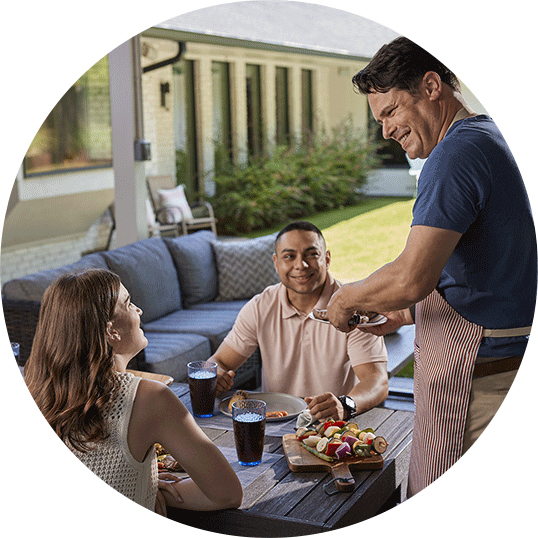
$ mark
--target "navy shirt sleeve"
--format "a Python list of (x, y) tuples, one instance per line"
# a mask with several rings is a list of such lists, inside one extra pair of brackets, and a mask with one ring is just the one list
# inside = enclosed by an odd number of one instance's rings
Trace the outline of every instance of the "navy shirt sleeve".
[(416, 202), (413, 209), (413, 220), (412, 225), (423, 225), (455, 231), (463, 234), (467, 231), (485, 205), (491, 189), (491, 173), (487, 161), (478, 148), (471, 144), (461, 142), (457, 139), (451, 139), (436, 148), (429, 157), (420, 175)]

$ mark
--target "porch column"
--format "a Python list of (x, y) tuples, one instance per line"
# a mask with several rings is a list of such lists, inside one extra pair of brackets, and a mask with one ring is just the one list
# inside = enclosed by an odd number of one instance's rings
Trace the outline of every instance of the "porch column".
[(230, 64), (231, 72), (230, 80), (231, 90), (232, 131), (233, 143), (233, 147), (235, 151), (234, 159), (236, 164), (244, 164), (248, 162), (247, 117), (246, 73), (246, 65), (244, 61), (235, 61)]
[(264, 64), (261, 69), (262, 105), (262, 124), (267, 148), (269, 153), (272, 153), (276, 144), (276, 72), (275, 65), (271, 63)]
[(199, 161), (201, 165), (200, 184), (201, 190), (210, 196), (214, 194), (215, 190), (214, 178), (215, 156), (215, 147), (213, 135), (213, 93), (212, 89), (213, 85), (211, 66), (212, 68), (211, 59), (202, 56), (195, 64), (196, 71), (195, 76), (197, 97), (196, 101), (199, 135), (198, 133), (199, 147)]
[(289, 80), (289, 95), (290, 117), (290, 134), (292, 138), (292, 143), (300, 146), (302, 138), (302, 91), (301, 68), (296, 66), (291, 66), (289, 69), (290, 73)]
[(142, 139), (142, 112), (140, 75), (139, 40), (137, 35), (109, 53), (110, 96), (112, 138), (112, 150), (115, 191), (116, 246), (122, 246), (148, 237), (148, 226), (145, 208), (145, 201), (147, 196), (145, 180), (145, 162), (135, 160), (135, 141)]

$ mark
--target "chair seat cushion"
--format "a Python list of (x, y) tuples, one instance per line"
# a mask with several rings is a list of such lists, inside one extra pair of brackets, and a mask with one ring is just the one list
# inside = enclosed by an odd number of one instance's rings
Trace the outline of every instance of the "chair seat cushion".
[(206, 337), (210, 341), (212, 353), (216, 351), (221, 342), (231, 329), (237, 316), (237, 312), (233, 310), (213, 310), (209, 311), (199, 310), (179, 310), (144, 325), (144, 331), (147, 333), (151, 332), (168, 333), (192, 333)]
[(146, 332), (145, 335), (148, 340), (148, 344), (145, 350), (145, 364), (142, 366), (148, 371), (164, 375), (172, 376), (176, 382), (187, 382), (187, 364), (192, 361), (201, 360), (207, 360), (211, 354), (211, 348), (209, 340), (202, 336), (194, 334), (170, 333), (158, 333)]
[(249, 301), (245, 299), (243, 300), (231, 301), (223, 302), (219, 301), (217, 302), (199, 303), (192, 306), (187, 309), (189, 310), (195, 310), (214, 311), (227, 310), (237, 312), (238, 314), (241, 309)]

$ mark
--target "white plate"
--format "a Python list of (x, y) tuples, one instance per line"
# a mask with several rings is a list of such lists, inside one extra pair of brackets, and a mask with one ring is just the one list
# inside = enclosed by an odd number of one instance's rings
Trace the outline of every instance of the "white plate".
[[(266, 419), (268, 422), (288, 420), (297, 416), (308, 407), (307, 406), (306, 402), (300, 398), (284, 393), (249, 393), (249, 399), (255, 399), (264, 401), (267, 407), (266, 412), (285, 411), (289, 414), (284, 417), (270, 417)], [(222, 400), (219, 406), (220, 411), (224, 414), (231, 417), (232, 415), (228, 410), (228, 406), (231, 396)]]
[[(380, 314), (378, 314), (372, 318), (371, 318), (369, 322), (355, 325), (358, 327), (368, 327), (380, 325), (386, 322), (387, 318)], [(310, 318), (323, 323), (330, 323), (329, 321), (321, 319), (314, 317), (313, 312), (310, 312), (308, 316)]]

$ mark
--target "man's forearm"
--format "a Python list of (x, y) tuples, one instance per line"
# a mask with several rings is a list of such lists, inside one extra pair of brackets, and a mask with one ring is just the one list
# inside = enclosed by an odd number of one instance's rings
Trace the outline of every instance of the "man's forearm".
[(409, 307), (422, 298), (422, 290), (418, 291), (416, 286), (403, 277), (394, 261), (382, 267), (363, 280), (343, 285), (337, 293), (341, 307), (352, 312), (356, 310), (367, 312), (384, 312), (402, 310)]
[(374, 378), (359, 382), (352, 390), (349, 394), (353, 399), (357, 406), (357, 413), (362, 413), (382, 403), (388, 396), (388, 378), (382, 378), (382, 376), (377, 376)]

